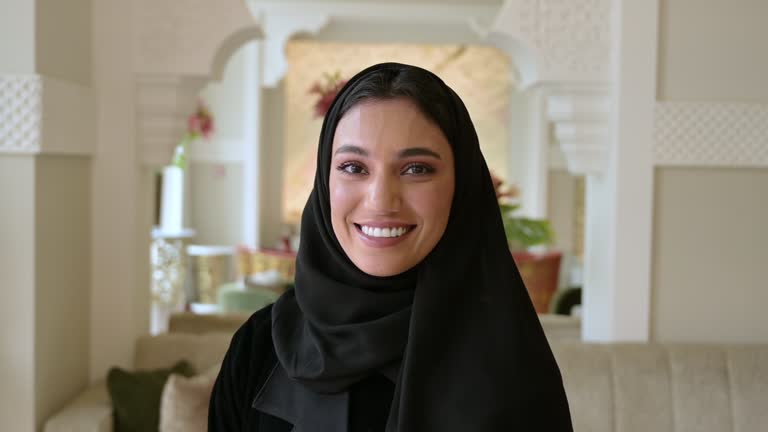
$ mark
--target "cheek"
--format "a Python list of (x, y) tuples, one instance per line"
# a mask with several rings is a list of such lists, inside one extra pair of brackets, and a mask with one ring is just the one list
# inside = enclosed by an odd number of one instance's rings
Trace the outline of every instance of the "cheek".
[(335, 181), (333, 175), (329, 180), (329, 184), (330, 202), (332, 221), (334, 228), (339, 228), (345, 224), (345, 220), (349, 213), (354, 207), (357, 199), (355, 190), (350, 185), (343, 182)]
[(417, 190), (408, 199), (412, 207), (420, 216), (424, 221), (429, 223), (431, 229), (440, 229), (440, 233), (436, 232), (434, 234), (439, 236), (447, 223), (449, 217), (453, 194), (453, 179), (446, 179), (444, 181), (430, 185), (430, 187)]

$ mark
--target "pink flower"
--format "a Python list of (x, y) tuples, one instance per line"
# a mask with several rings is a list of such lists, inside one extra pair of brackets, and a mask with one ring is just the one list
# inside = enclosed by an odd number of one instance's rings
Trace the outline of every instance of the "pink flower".
[(214, 124), (213, 123), (213, 118), (206, 106), (201, 102), (199, 102), (195, 113), (189, 116), (188, 121), (188, 133), (194, 136), (202, 136), (207, 138), (213, 131)]
[(347, 80), (341, 78), (340, 72), (337, 72), (332, 75), (328, 74), (324, 74), (325, 80), (325, 85), (317, 81), (313, 83), (308, 92), (311, 94), (316, 94), (319, 96), (314, 105), (314, 116), (317, 118), (321, 118), (325, 116), (338, 93), (344, 86), (346, 84)]

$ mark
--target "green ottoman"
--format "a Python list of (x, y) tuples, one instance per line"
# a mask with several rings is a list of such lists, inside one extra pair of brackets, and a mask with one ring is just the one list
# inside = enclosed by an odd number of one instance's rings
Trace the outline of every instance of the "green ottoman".
[(279, 293), (267, 288), (261, 288), (251, 285), (246, 288), (241, 282), (232, 282), (220, 286), (218, 290), (217, 299), (221, 313), (252, 313), (274, 302), (280, 295)]

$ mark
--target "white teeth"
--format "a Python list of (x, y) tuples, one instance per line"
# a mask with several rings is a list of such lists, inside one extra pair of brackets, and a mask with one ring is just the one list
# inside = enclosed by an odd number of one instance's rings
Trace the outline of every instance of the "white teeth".
[(362, 225), (361, 230), (367, 235), (373, 237), (389, 238), (390, 237), (397, 237), (401, 236), (407, 232), (408, 228), (403, 227), (391, 228), (370, 227)]

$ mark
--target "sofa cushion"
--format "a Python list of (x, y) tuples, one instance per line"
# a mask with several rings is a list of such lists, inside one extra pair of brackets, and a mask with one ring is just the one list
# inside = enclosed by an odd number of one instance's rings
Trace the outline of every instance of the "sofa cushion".
[(178, 375), (170, 376), (163, 391), (160, 408), (160, 432), (206, 432), (207, 428), (208, 407), (211, 393), (221, 365), (217, 364), (204, 373), (194, 377), (186, 377)]
[(114, 410), (114, 428), (116, 432), (149, 432), (158, 430), (161, 394), (168, 378), (171, 374), (179, 374), (190, 377), (194, 371), (189, 363), (182, 360), (171, 368), (130, 372), (114, 367), (107, 374), (107, 387)]

